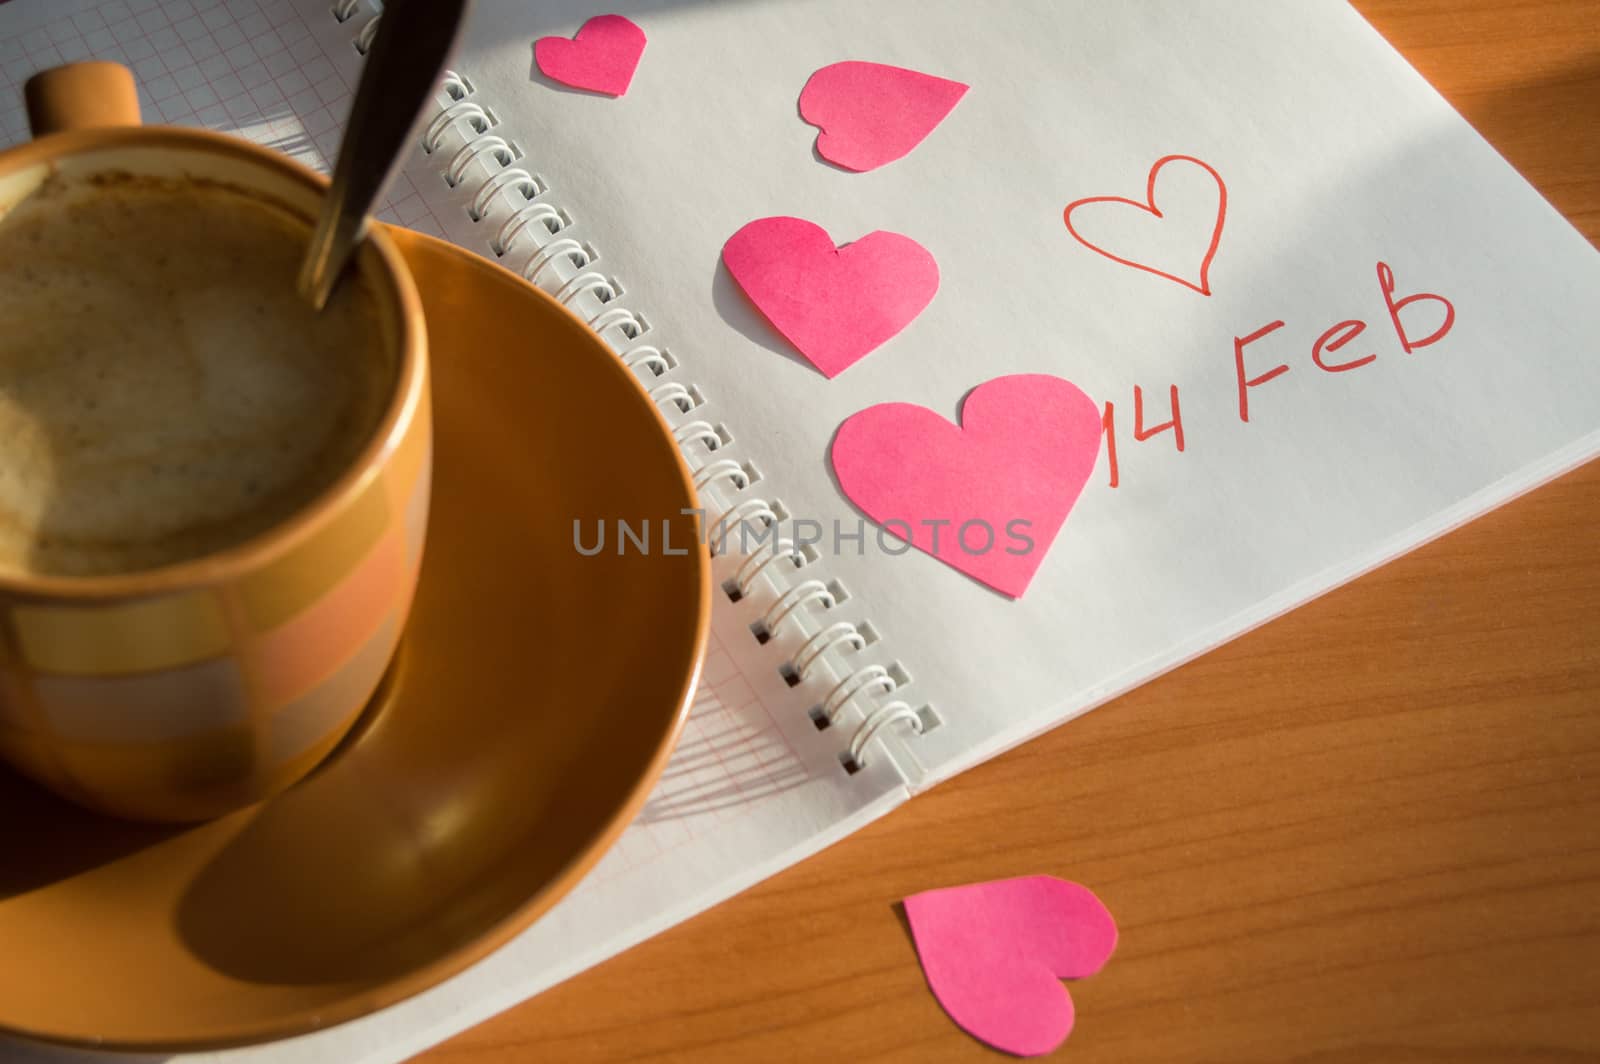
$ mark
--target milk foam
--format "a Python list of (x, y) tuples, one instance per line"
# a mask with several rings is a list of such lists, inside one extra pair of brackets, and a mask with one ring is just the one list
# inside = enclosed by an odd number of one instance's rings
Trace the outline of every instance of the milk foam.
[(130, 178), (73, 186), (55, 179), (0, 220), (0, 569), (55, 575), (90, 575), (143, 570), (203, 555), (241, 542), (286, 519), (329, 486), (372, 437), (394, 386), (397, 361), (384, 342), (372, 293), (348, 277), (320, 316), (299, 299), (293, 283), (310, 233), (306, 222), (237, 190)]

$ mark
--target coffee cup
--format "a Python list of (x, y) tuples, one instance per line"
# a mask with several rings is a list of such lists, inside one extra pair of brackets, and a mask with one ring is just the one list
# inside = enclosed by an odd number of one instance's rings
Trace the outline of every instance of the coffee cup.
[(115, 63), (79, 63), (37, 75), (26, 90), (35, 140), (0, 153), (0, 274), (14, 273), (0, 298), (0, 756), (25, 775), (83, 806), (125, 818), (160, 821), (202, 821), (262, 801), (303, 777), (331, 752), (360, 717), (394, 655), (414, 592), (425, 538), (431, 471), (431, 422), (425, 329), (418, 295), (403, 259), (380, 225), (371, 227), (324, 318), (291, 304), (294, 264), (327, 189), (326, 180), (283, 156), (243, 140), (197, 130), (139, 126), (132, 76)]

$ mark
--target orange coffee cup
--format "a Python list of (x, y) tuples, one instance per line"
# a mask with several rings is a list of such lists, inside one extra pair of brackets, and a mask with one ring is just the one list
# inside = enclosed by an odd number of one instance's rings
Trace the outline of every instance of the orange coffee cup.
[[(107, 813), (135, 819), (185, 821), (210, 818), (263, 800), (303, 777), (334, 748), (357, 719), (389, 666), (410, 608), (425, 539), (431, 472), (431, 422), (425, 330), (419, 298), (402, 257), (381, 226), (373, 226), (354, 259), (376, 301), (378, 325), (398, 367), (377, 430), (330, 486), (286, 520), (234, 547), (148, 571), (87, 577), (48, 576), (0, 569), (0, 755), (15, 768), (71, 800)], [(140, 127), (132, 75), (114, 63), (81, 63), (40, 74), (28, 84), (29, 114), (36, 140), (0, 153), (0, 213), (21, 201), (53, 173), (68, 179), (104, 172), (222, 182), (316, 218), (327, 180), (280, 155), (242, 140), (197, 130)]]

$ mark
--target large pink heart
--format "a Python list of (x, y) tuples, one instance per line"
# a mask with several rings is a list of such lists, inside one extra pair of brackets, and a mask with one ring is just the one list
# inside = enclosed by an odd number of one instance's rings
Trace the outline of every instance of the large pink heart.
[(1061, 979), (1086, 977), (1099, 972), (1114, 951), (1118, 935), (1112, 915), (1086, 887), (1049, 876), (1038, 875), (924, 892), (904, 899), (905, 911), (929, 986), (950, 1017), (969, 1033), (995, 1047), (1025, 1057), (1054, 1051), (1068, 1035), (1074, 1025), (1074, 1007)]
[(1069, 381), (1047, 375), (1025, 374), (994, 378), (972, 391), (963, 404), (960, 428), (927, 408), (905, 403), (880, 404), (853, 415), (840, 427), (831, 449), (832, 463), (844, 493), (886, 531), (1013, 599), (1023, 594), (1080, 494), (1097, 461), (1101, 439), (1101, 413), (1095, 402)]
[(868, 171), (907, 155), (944, 119), (970, 87), (965, 84), (902, 68), (869, 62), (845, 61), (818, 69), (808, 80), (801, 93), (799, 103), (801, 118), (820, 129), (816, 142), (817, 151), (830, 162), (856, 172)]
[[(1073, 201), (1064, 210), (1065, 225), (1074, 238), (1095, 252), (1118, 263), (1171, 280), (1209, 297), (1210, 293), (1209, 271), (1220, 242), (1226, 217), (1227, 193), (1223, 178), (1212, 166), (1195, 157), (1171, 154), (1156, 161), (1148, 172), (1145, 203), (1118, 196), (1095, 196)], [(1174, 219), (1158, 205), (1158, 184), (1164, 171), (1176, 165), (1180, 171), (1197, 168), (1215, 184), (1214, 212), (1211, 204), (1187, 217)], [(1120, 228), (1124, 236), (1141, 235), (1148, 237), (1157, 229), (1169, 234), (1161, 261), (1153, 261), (1149, 250), (1138, 252), (1107, 243), (1115, 238)], [(1107, 235), (1095, 235), (1085, 231), (1092, 228)], [(1100, 224), (1090, 225), (1091, 215)]]
[(647, 43), (642, 29), (622, 15), (608, 14), (594, 17), (585, 22), (573, 39), (553, 36), (536, 40), (534, 47), (536, 64), (547, 77), (572, 87), (619, 97), (626, 93)]
[(732, 277), (779, 332), (828, 378), (834, 377), (901, 331), (930, 303), (939, 286), (939, 269), (931, 254), (916, 241), (892, 232), (876, 231), (842, 247), (836, 247), (824, 229), (804, 219), (779, 216), (751, 221), (735, 233), (725, 244), (722, 257)]

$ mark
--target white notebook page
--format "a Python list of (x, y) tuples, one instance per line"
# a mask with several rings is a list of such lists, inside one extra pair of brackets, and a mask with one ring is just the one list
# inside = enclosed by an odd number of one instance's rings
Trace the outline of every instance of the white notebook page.
[[(233, 1064), (286, 1060), (337, 1064), (401, 1060), (721, 901), (852, 832), (906, 798), (904, 783), (887, 761), (850, 776), (839, 764), (840, 732), (820, 732), (811, 724), (803, 697), (789, 690), (776, 669), (801, 637), (793, 634), (762, 647), (752, 639), (743, 616), (720, 593), (701, 684), (678, 748), (642, 812), (579, 887), (524, 935), (457, 978), (384, 1012), (313, 1035), (252, 1048), (175, 1058)], [(290, 6), (255, 0), (115, 0), (111, 2), (19, 0), (0, 8), (0, 148), (27, 138), (21, 84), (35, 71), (79, 59), (113, 59), (135, 69), (145, 121), (211, 127), (271, 146), (318, 170), (329, 170), (361, 60), (352, 43), (372, 12), (363, 5), (348, 23), (335, 23), (326, 0), (298, 0)], [(465, 215), (476, 180), (450, 189), (439, 176), (447, 151), (428, 156), (418, 150), (389, 190), (380, 216), (483, 252), (482, 233)], [(98, 1055), (0, 1040), (0, 1061), (71, 1061)], [(723, 557), (714, 566), (718, 584), (734, 575), (739, 558)], [(714, 514), (722, 507), (713, 487), (706, 504)], [(582, 199), (582, 189), (561, 190), (562, 198)]]
[[(1119, 486), (1111, 488), (1107, 452), (1025, 596), (1013, 602), (917, 551), (894, 557), (849, 545), (824, 559), (883, 636), (879, 653), (900, 659), (943, 725), (905, 742), (900, 757), (914, 788), (946, 777), (1193, 656), (1586, 459), (1600, 450), (1600, 257), (1351, 9), (1337, 0), (1221, 4), (798, 0), (733, 3), (621, 0), (606, 9), (633, 17), (650, 39), (628, 93), (619, 99), (556, 89), (531, 67), (533, 39), (572, 35), (595, 8), (578, 0), (484, 0), (461, 58), (506, 127), (528, 129), (530, 163), (559, 185), (582, 184), (588, 230), (627, 294), (694, 363), (699, 382), (746, 432), (787, 512), (852, 528), (861, 515), (840, 493), (827, 462), (831, 438), (845, 418), (874, 403), (911, 402), (953, 419), (964, 394), (993, 376), (1029, 372), (1061, 375), (1118, 412)], [(809, 218), (842, 244), (878, 229), (909, 235), (934, 254), (943, 276), (937, 297), (906, 330), (831, 381), (800, 360), (733, 285), (719, 261), (723, 242), (746, 222), (774, 214)], [(1142, 198), (1152, 163), (1172, 153), (1200, 157), (1224, 177), (1229, 201), (1207, 295), (1095, 254), (1071, 238), (1061, 218), (1068, 202), (1096, 195)], [(905, 158), (863, 175), (843, 172), (813, 157), (815, 130), (796, 115), (797, 96), (813, 70), (847, 58), (901, 65), (972, 86), (943, 123)], [(1377, 263), (1393, 268), (1396, 294), (1443, 293), (1456, 309), (1452, 330), (1434, 345), (1402, 353), (1379, 286)], [(1379, 357), (1346, 373), (1316, 368), (1311, 345), (1326, 328), (1352, 318), (1369, 326), (1349, 352)], [(1167, 420), (1169, 386), (1179, 387), (1187, 447), (1179, 454), (1170, 431), (1139, 442), (1132, 435), (1133, 386), (1143, 387), (1151, 425)], [(1285, 325), (1247, 347), (1248, 378), (1285, 363), (1290, 371), (1249, 390), (1250, 422), (1240, 420), (1234, 342), (1278, 320)], [(1415, 339), (1430, 333), (1443, 317), (1427, 305), (1402, 312)]]

